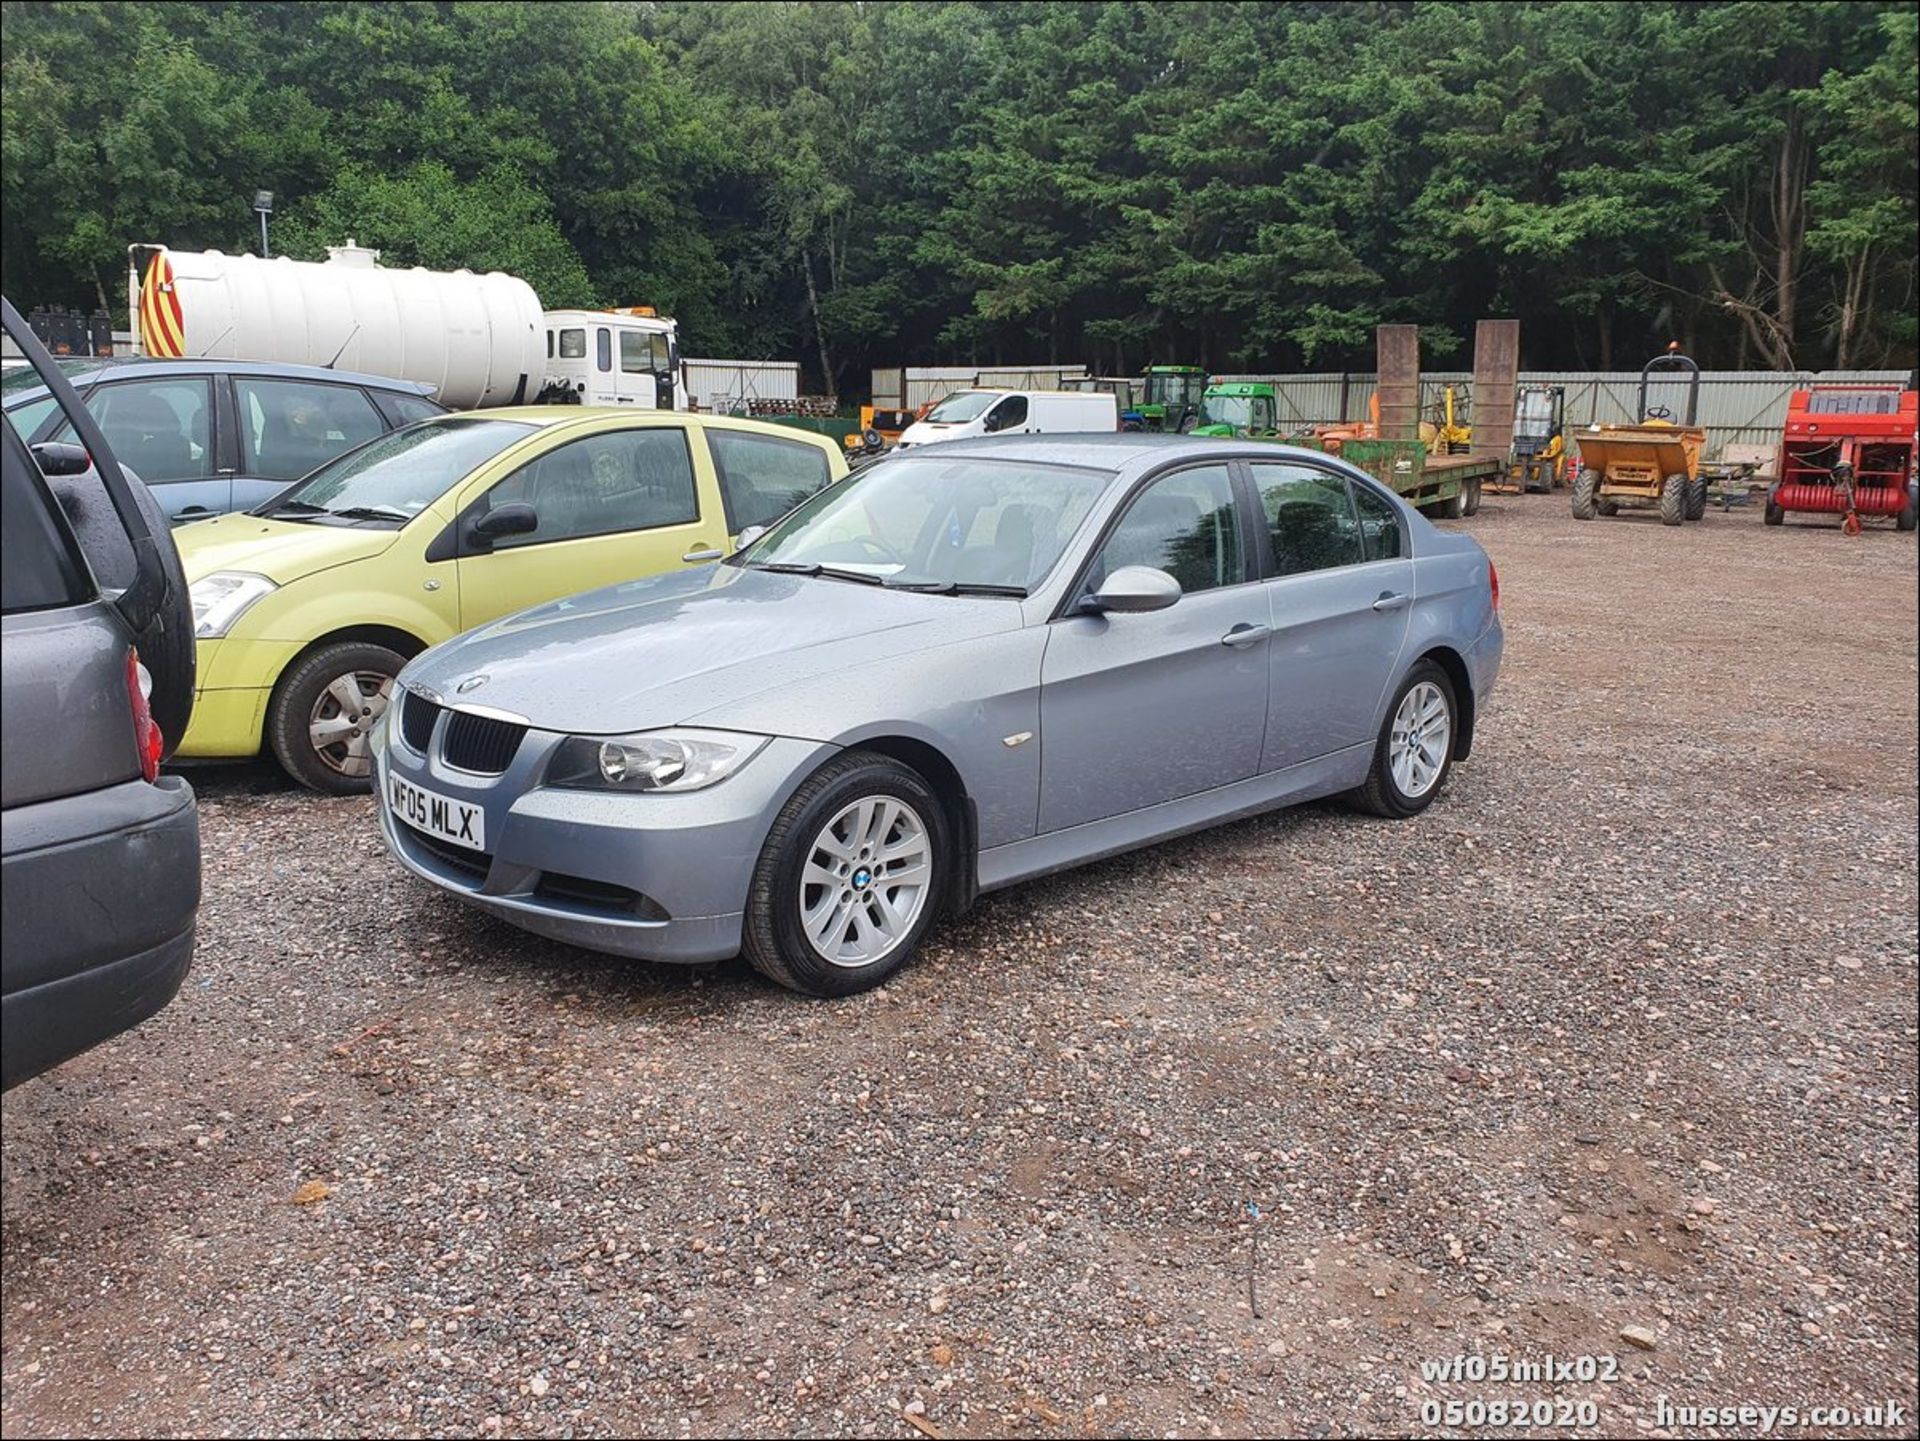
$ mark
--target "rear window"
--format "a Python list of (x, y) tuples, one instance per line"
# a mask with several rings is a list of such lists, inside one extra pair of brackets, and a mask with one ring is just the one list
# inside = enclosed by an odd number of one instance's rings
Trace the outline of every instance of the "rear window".
[(718, 474), (730, 533), (736, 535), (753, 525), (769, 525), (827, 485), (830, 477), (827, 453), (815, 445), (744, 432), (733, 432), (715, 427), (706, 431)]
[(72, 606), (92, 597), (93, 588), (70, 531), (28, 451), (9, 419), (5, 424), (4, 457), (0, 477), (0, 609), (7, 614)]

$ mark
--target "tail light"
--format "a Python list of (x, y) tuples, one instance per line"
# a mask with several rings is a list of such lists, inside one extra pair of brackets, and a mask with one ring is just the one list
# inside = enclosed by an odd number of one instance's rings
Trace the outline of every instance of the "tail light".
[(1497, 613), (1500, 608), (1500, 584), (1497, 569), (1493, 562), (1489, 559), (1489, 578), (1491, 595), (1492, 609)]
[(151, 783), (157, 779), (159, 766), (165, 747), (163, 735), (152, 717), (148, 699), (151, 688), (151, 677), (140, 661), (136, 650), (129, 649), (126, 661), (126, 678), (136, 740), (144, 779)]

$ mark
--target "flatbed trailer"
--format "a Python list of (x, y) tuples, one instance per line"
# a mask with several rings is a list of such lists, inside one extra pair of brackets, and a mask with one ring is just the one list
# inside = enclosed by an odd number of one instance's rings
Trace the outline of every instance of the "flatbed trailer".
[(1367, 472), (1431, 518), (1455, 519), (1476, 514), (1484, 488), (1504, 473), (1505, 455), (1455, 454), (1429, 455), (1423, 441), (1327, 437), (1298, 439), (1292, 442), (1335, 454)]

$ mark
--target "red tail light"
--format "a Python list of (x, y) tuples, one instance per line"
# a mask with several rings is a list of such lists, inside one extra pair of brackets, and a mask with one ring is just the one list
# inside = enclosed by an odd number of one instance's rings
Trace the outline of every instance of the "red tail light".
[(162, 733), (152, 717), (148, 702), (150, 678), (141, 664), (136, 650), (130, 649), (127, 654), (126, 677), (136, 740), (145, 781), (152, 782), (157, 779), (159, 765), (165, 748)]
[(1492, 608), (1497, 613), (1500, 608), (1500, 584), (1497, 569), (1493, 562), (1489, 559), (1489, 578), (1491, 594)]

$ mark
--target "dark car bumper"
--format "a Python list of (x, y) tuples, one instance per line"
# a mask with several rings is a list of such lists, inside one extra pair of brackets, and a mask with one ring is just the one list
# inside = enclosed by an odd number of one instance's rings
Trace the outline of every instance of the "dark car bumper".
[(89, 794), (9, 809), (0, 820), (0, 1081), (9, 1088), (137, 1024), (165, 1006), (178, 990), (190, 963), (201, 880), (197, 810), (191, 786), (175, 776), (153, 784), (133, 781)]

